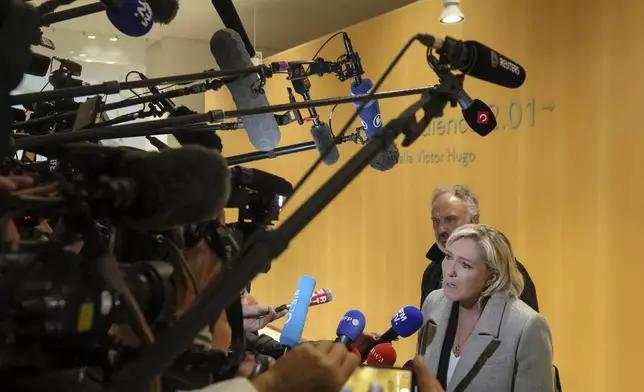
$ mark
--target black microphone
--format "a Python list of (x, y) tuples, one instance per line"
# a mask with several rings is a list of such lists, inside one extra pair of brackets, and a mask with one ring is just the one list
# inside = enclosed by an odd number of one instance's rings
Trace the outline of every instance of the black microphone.
[(525, 82), (526, 76), (525, 70), (515, 62), (484, 45), (475, 41), (460, 41), (448, 36), (443, 40), (427, 34), (420, 34), (416, 37), (423, 45), (436, 50), (441, 57), (441, 64), (449, 64), (452, 70), (457, 70), (476, 78), (508, 88), (518, 88)]
[(257, 169), (247, 168), (240, 166), (236, 166), (230, 169), (232, 182), (236, 186), (244, 186), (254, 190), (260, 193), (273, 194), (284, 196), (290, 196), (293, 192), (293, 188), (292, 184), (283, 178), (267, 172)]
[[(337, 162), (340, 158), (334, 135), (328, 125), (322, 121), (312, 126), (311, 131), (312, 139), (320, 154), (323, 158), (323, 162), (327, 165), (331, 165)], [(324, 155), (329, 148), (332, 149)]]
[(256, 53), (250, 41), (246, 31), (233, 3), (232, 0), (212, 0), (212, 3), (220, 17), (225, 27), (236, 31), (239, 35), (250, 57), (254, 57)]
[(497, 122), (493, 112), (489, 106), (483, 102), (477, 99), (473, 100), (464, 90), (461, 90), (458, 95), (458, 103), (462, 110), (463, 117), (466, 121), (469, 127), (480, 136), (486, 136), (496, 128)]
[(213, 220), (225, 206), (230, 194), (230, 174), (226, 161), (218, 152), (198, 146), (183, 147), (152, 152), (120, 147), (107, 147), (90, 144), (78, 144), (65, 146), (33, 149), (35, 153), (51, 158), (64, 158), (77, 170), (84, 173), (87, 180), (81, 184), (88, 197), (93, 216), (109, 220), (118, 226), (144, 232), (156, 232), (179, 226)]

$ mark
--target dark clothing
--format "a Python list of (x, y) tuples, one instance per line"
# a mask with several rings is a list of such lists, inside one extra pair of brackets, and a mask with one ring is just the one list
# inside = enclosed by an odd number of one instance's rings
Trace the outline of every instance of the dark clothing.
[[(431, 262), (426, 269), (423, 275), (421, 289), (421, 308), (425, 299), (430, 292), (442, 288), (442, 262), (445, 256), (444, 251), (443, 253), (435, 243), (427, 252), (426, 256)], [(524, 281), (524, 288), (520, 298), (524, 302), (536, 311), (539, 312), (536, 290), (533, 282), (524, 266), (517, 260), (517, 266), (523, 277)]]

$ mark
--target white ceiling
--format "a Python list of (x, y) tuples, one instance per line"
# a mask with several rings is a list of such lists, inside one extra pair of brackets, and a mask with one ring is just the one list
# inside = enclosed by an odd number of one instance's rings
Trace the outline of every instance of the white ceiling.
[[(326, 34), (414, 2), (417, 0), (235, 0), (234, 3), (250, 38), (257, 50), (263, 52), (265, 56), (296, 46)], [(224, 27), (211, 2), (207, 0), (181, 0), (178, 15), (170, 25), (155, 25), (151, 32), (145, 37), (149, 43), (167, 36), (201, 40), (209, 40), (215, 31)], [(118, 35), (117, 31), (103, 14), (95, 14), (51, 25), (60, 34), (62, 30), (107, 35)], [(98, 0), (78, 0), (71, 5), (58, 8), (61, 10), (91, 3)], [(39, 0), (35, 4), (43, 2)]]

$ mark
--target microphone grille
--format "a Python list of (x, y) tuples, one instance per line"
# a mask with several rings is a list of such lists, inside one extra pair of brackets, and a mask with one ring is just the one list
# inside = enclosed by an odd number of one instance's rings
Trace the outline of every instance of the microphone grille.
[(179, 4), (177, 0), (146, 0), (150, 7), (157, 23), (162, 24), (168, 24), (174, 20), (178, 13), (179, 8)]
[(370, 164), (371, 167), (377, 170), (382, 171), (386, 171), (391, 169), (398, 163), (399, 159), (399, 152), (397, 146), (394, 142), (388, 146), (385, 150), (381, 152), (374, 158)]

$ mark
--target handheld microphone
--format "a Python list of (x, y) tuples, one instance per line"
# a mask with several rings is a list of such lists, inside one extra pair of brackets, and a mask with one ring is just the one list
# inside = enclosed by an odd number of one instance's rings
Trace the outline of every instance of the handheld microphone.
[(396, 362), (397, 358), (397, 354), (395, 348), (390, 344), (378, 344), (369, 352), (368, 357), (366, 363), (369, 365), (390, 366), (394, 366)]
[(361, 362), (362, 360), (359, 350), (358, 350), (354, 347), (348, 347), (350, 352), (354, 354)]
[(413, 369), (413, 360), (410, 360), (406, 361), (404, 365), (403, 364), (402, 368), (409, 369)]
[(356, 341), (362, 334), (366, 325), (366, 319), (363, 313), (357, 310), (350, 310), (341, 318), (336, 331), (337, 337), (335, 341), (336, 343), (340, 343), (348, 345)]
[[(319, 305), (330, 302), (332, 301), (333, 297), (330, 289), (325, 288), (325, 289), (316, 290), (313, 294), (310, 301), (309, 305), (310, 307)], [(290, 308), (290, 304), (285, 304), (277, 307), (275, 310), (278, 313), (286, 309)]]
[(525, 70), (515, 62), (484, 45), (475, 41), (461, 41), (448, 36), (444, 39), (440, 39), (428, 34), (420, 34), (416, 37), (423, 45), (436, 50), (441, 57), (441, 63), (448, 63), (452, 70), (457, 70), (476, 78), (508, 88), (518, 88), (525, 82), (526, 76)]
[(423, 325), (423, 316), (421, 311), (417, 308), (413, 306), (406, 306), (397, 312), (391, 319), (391, 327), (375, 341), (367, 345), (361, 352), (363, 360), (367, 360), (366, 359), (370, 350), (377, 345), (383, 343), (390, 343), (399, 337), (407, 337), (415, 333)]
[(280, 344), (288, 349), (293, 347), (300, 342), (309, 307), (309, 300), (300, 300), (300, 298), (307, 299), (311, 298), (316, 283), (315, 279), (304, 274), (299, 281), (288, 312), (280, 338)]
[[(359, 113), (363, 128), (369, 140), (383, 127), (378, 101), (374, 99), (368, 102)], [(377, 170), (382, 171), (390, 170), (398, 163), (399, 157), (399, 152), (395, 142), (389, 145), (387, 149), (379, 153), (377, 157), (370, 163), (371, 167)], [(359, 85), (355, 80), (351, 85), (351, 92), (353, 96), (370, 93), (371, 89), (373, 88), (373, 84), (371, 80), (364, 77)], [(362, 102), (354, 102), (354, 107), (358, 110)]]
[(230, 175), (225, 159), (215, 151), (196, 146), (185, 147), (152, 152), (120, 147), (106, 147), (94, 145), (75, 145), (62, 147), (36, 148), (32, 151), (48, 158), (64, 158), (74, 167), (85, 174), (88, 179), (97, 179), (97, 181), (88, 181), (91, 185), (87, 191), (92, 209), (93, 216), (110, 220), (116, 225), (142, 232), (159, 231), (192, 223), (197, 223), (213, 219), (223, 209), (230, 194)]
[[(210, 42), (211, 52), (221, 70), (228, 70), (239, 68), (254, 67), (251, 59), (245, 48), (240, 35), (232, 29), (221, 29), (214, 34)], [(242, 120), (248, 136), (254, 147), (262, 151), (271, 151), (278, 145), (281, 135), (278, 125), (273, 114), (262, 114), (253, 116), (243, 116)], [(255, 72), (238, 78), (226, 84), (238, 109), (250, 109), (270, 106), (264, 92), (258, 91), (259, 77)]]

